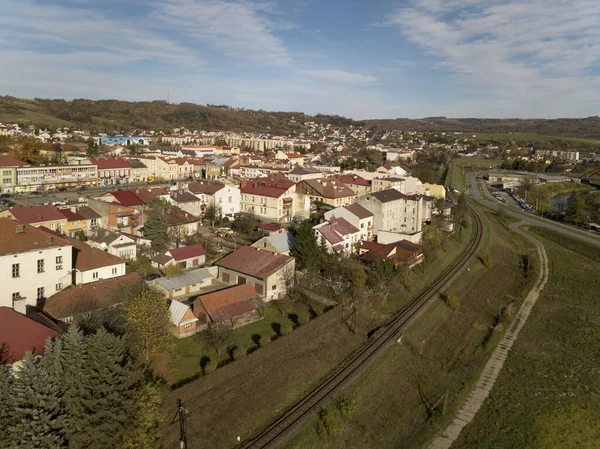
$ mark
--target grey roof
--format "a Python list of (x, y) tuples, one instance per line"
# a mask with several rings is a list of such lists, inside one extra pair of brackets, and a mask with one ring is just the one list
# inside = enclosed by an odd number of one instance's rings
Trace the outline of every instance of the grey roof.
[(119, 238), (119, 234), (110, 230), (102, 228), (98, 228), (96, 233), (88, 237), (90, 241), (91, 240), (98, 243), (105, 243), (108, 245)]
[(209, 268), (203, 268), (180, 273), (174, 276), (158, 278), (152, 281), (169, 291), (180, 289), (193, 284), (200, 284), (203, 280), (215, 277), (214, 271)]
[(396, 189), (388, 189), (383, 191), (375, 192), (371, 193), (371, 196), (375, 197), (375, 198), (383, 203), (389, 202), (406, 198), (407, 197)]
[[(180, 325), (181, 322), (187, 311), (191, 309), (186, 305), (176, 300), (172, 300), (169, 308), (171, 317), (171, 322), (176, 326)], [(193, 320), (197, 322), (197, 319)]]
[(195, 202), (200, 201), (199, 198), (190, 192), (186, 191), (182, 192), (172, 192), (171, 195), (171, 199), (176, 202), (179, 203), (184, 203)]
[(147, 168), (147, 166), (139, 160), (137, 159), (128, 159), (128, 162), (132, 168)]
[(95, 219), (101, 218), (101, 215), (91, 208), (87, 206), (84, 206), (77, 209), (77, 213), (84, 217), (86, 219), (90, 219), (97, 218)]
[(294, 242), (294, 236), (288, 231), (281, 233), (275, 234), (265, 237), (274, 248), (279, 252), (288, 252), (292, 249)]

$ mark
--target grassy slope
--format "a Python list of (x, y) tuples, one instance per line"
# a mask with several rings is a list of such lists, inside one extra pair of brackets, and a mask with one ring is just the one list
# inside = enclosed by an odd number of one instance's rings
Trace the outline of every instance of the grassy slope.
[(500, 140), (504, 140), (509, 136), (511, 140), (518, 141), (544, 142), (560, 140), (563, 141), (568, 141), (576, 145), (578, 143), (587, 143), (596, 145), (600, 144), (600, 140), (596, 139), (579, 138), (571, 137), (563, 137), (544, 135), (533, 133), (474, 133), (477, 137), (473, 139), (477, 141)]
[[(477, 259), (471, 263), (470, 270), (457, 279), (448, 292), (456, 294), (460, 298), (461, 306), (458, 311), (452, 311), (440, 300), (407, 332), (404, 344), (389, 349), (346, 394), (354, 398), (356, 410), (352, 420), (341, 423), (339, 433), (323, 441), (315, 431), (318, 418), (313, 418), (304, 428), (283, 446), (287, 448), (393, 448), (419, 447), (430, 438), (452, 418), (452, 411), (458, 408), (477, 377), (484, 362), (499, 338), (503, 324), (494, 328), (499, 311), (513, 301), (518, 302), (522, 298), (526, 284), (531, 283), (532, 275), (526, 281), (519, 266), (520, 253), (531, 249), (528, 245), (513, 236), (492, 218), (487, 225), (493, 227), (493, 234), (487, 233), (484, 253), (491, 253), (495, 267), (486, 270)], [(442, 417), (437, 410), (428, 418), (424, 400), (434, 404), (448, 390), (448, 412)], [(330, 404), (329, 409), (338, 417), (334, 406)], [(510, 309), (516, 310), (516, 302)]]
[(539, 228), (531, 229), (544, 244), (550, 260), (551, 274), (550, 279), (512, 351), (489, 397), (471, 425), (467, 427), (452, 449), (480, 448), (597, 448), (600, 440), (600, 363), (598, 353), (600, 338), (600, 250)]
[(69, 127), (76, 126), (72, 123), (44, 113), (39, 106), (37, 106), (33, 100), (20, 100), (13, 103), (23, 109), (19, 112), (11, 112), (7, 111), (0, 105), (0, 122), (7, 123), (17, 123), (44, 125), (55, 127)]

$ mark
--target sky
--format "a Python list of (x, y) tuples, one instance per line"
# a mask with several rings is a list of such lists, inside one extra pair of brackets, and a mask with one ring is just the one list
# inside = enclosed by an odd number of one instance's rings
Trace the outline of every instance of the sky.
[(596, 0), (171, 0), (1, 0), (0, 5), (0, 94), (20, 97), (114, 99), (138, 101), (168, 99), (174, 103), (223, 104), (244, 108), (336, 114), (359, 119), (373, 118), (468, 117), (529, 118), (586, 117), (600, 114), (600, 2)]

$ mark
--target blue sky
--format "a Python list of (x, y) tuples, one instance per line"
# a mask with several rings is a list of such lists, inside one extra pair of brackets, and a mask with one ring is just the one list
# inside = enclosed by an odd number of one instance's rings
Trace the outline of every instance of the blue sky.
[(357, 118), (381, 118), (442, 116), (455, 117), (580, 117), (600, 114), (600, 3), (596, 0), (418, 0), (407, 1), (370, 0), (61, 0), (1, 0), (0, 27), (0, 94), (28, 97), (144, 100), (165, 99), (169, 90), (171, 102), (225, 104), (241, 107), (337, 114)]

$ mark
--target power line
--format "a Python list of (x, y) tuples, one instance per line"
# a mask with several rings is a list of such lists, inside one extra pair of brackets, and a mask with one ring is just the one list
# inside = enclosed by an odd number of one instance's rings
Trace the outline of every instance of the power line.
[(186, 427), (187, 420), (187, 416), (189, 412), (183, 407), (181, 399), (177, 399), (177, 409), (176, 413), (171, 422), (172, 425), (178, 417), (179, 422), (180, 432), (180, 449), (188, 449), (187, 436), (187, 425)]

